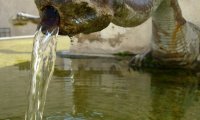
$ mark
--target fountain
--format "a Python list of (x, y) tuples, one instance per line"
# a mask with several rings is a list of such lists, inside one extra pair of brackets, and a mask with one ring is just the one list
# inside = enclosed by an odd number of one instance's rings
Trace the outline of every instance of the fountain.
[[(38, 27), (39, 31), (35, 34), (34, 48), (32, 54), (32, 81), (30, 91), (29, 104), (26, 117), (26, 120), (41, 120), (43, 115), (44, 104), (45, 104), (46, 93), (48, 86), (49, 80), (51, 79), (54, 67), (55, 59), (56, 43), (56, 39), (55, 37), (57, 34), (73, 36), (79, 33), (89, 33), (99, 31), (103, 29), (108, 26), (111, 21), (116, 24), (126, 27), (133, 27), (138, 25), (146, 21), (157, 8), (160, 4), (162, 0), (158, 0), (156, 4), (156, 0), (152, 0), (152, 2), (149, 0), (145, 0), (145, 2), (137, 2), (137, 0), (133, 3), (129, 1), (130, 2), (125, 3), (135, 11), (131, 11), (129, 8), (125, 8), (124, 4), (120, 3), (113, 2), (113, 4), (107, 0), (107, 2), (103, 1), (87, 3), (86, 1), (65, 1), (67, 0), (59, 1), (47, 1), (34, 0), (40, 12), (40, 21)], [(186, 22), (183, 18), (180, 25), (184, 25)], [(126, 19), (130, 14), (131, 18), (127, 21)], [(144, 57), (140, 59), (142, 63)], [(127, 12), (127, 14), (123, 14), (122, 12)], [(173, 7), (177, 7), (175, 3)], [(115, 12), (115, 15), (112, 13)]]

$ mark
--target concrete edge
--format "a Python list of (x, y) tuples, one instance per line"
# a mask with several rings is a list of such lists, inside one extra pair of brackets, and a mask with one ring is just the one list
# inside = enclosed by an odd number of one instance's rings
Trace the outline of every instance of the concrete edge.
[(119, 56), (111, 54), (100, 54), (86, 53), (75, 53), (68, 51), (57, 51), (57, 56), (64, 58), (79, 59), (95, 59), (99, 58), (104, 59), (129, 59), (134, 56)]
[(0, 41), (9, 40), (20, 39), (33, 38), (35, 36), (31, 35), (26, 35), (28, 36), (20, 36), (6, 37), (0, 37)]

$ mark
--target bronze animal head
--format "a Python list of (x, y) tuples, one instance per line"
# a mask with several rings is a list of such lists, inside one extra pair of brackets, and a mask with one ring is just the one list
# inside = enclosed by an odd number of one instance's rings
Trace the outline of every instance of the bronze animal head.
[(41, 19), (41, 23), (40, 24), (43, 28), (43, 30), (50, 29), (54, 26), (59, 26), (60, 30), (60, 34), (72, 36), (79, 33), (89, 33), (99, 31), (103, 29), (108, 26), (112, 18), (113, 13), (111, 9), (111, 5), (108, 0), (35, 0), (36, 5), (39, 11)]

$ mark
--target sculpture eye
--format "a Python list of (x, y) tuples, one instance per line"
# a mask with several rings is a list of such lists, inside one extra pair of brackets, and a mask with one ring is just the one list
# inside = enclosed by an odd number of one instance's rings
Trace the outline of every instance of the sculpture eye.
[[(131, 1), (138, 5), (145, 5), (149, 3), (149, 2), (153, 0), (130, 0)], [(128, 0), (128, 1), (129, 1), (129, 0)]]
[(131, 7), (132, 7), (132, 9), (141, 11), (142, 10), (143, 11), (148, 10), (149, 12), (153, 5), (153, 0), (125, 0), (125, 3)]

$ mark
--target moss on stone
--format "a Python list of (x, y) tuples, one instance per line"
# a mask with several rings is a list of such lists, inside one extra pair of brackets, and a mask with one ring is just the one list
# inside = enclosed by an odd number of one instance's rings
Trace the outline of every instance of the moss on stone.
[(113, 55), (122, 57), (133, 56), (134, 54), (128, 51), (126, 51), (122, 52), (114, 53)]

